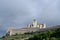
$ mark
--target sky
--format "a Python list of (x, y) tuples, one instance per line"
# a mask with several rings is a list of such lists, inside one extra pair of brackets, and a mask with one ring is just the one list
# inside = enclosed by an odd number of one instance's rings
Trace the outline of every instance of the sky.
[(34, 19), (35, 19), (39, 22), (37, 23), (43, 24), (41, 23), (46, 23), (47, 27), (55, 26), (56, 25), (60, 25), (60, 0), (0, 0), (0, 35), (2, 35), (7, 32), (5, 31), (9, 28), (19, 28), (26, 27), (26, 25), (31, 24), (33, 20)]

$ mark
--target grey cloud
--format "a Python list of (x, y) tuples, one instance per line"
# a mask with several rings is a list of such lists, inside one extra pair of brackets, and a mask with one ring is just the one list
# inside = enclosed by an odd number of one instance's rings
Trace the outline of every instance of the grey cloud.
[(0, 28), (1, 30), (5, 30), (10, 27), (15, 27), (13, 28), (18, 27), (16, 28), (21, 27), (25, 27), (25, 25), (29, 24), (29, 22), (30, 24), (33, 19), (37, 19), (39, 22), (40, 23), (45, 23), (48, 25), (46, 26), (51, 26), (60, 24), (59, 21), (60, 21), (59, 16), (60, 18), (60, 0), (0, 0)]

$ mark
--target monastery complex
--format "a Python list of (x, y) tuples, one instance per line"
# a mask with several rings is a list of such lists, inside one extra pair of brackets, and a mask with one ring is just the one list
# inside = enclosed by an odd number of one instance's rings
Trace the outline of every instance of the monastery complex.
[(37, 20), (34, 19), (31, 25), (30, 23), (26, 28), (16, 29), (9, 29), (7, 30), (7, 34), (10, 35), (20, 34), (29, 33), (27, 32), (31, 33), (30, 32), (40, 31), (38, 30), (46, 28), (46, 24), (39, 24), (38, 25)]

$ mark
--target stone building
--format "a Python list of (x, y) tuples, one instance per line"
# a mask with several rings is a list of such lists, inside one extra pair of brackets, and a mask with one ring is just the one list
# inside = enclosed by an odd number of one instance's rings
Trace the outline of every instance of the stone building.
[(7, 32), (8, 35), (13, 35), (17, 33), (18, 34), (23, 34), (28, 32), (32, 32), (39, 31), (39, 29), (43, 29), (46, 28), (46, 24), (39, 24), (38, 25), (37, 20), (34, 19), (31, 25), (30, 23), (26, 28), (16, 29), (8, 29)]
[(31, 28), (41, 28), (39, 29), (43, 28), (46, 28), (46, 24), (38, 24), (37, 20), (34, 19), (32, 24), (29, 24), (28, 27)]

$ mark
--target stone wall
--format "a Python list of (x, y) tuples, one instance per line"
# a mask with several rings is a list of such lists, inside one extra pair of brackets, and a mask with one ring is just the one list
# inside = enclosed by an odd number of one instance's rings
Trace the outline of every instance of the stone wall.
[(9, 32), (8, 30), (9, 34), (10, 35), (21, 34), (23, 34), (29, 32), (34, 32), (39, 30), (39, 28), (25, 28), (21, 29), (11, 29)]

